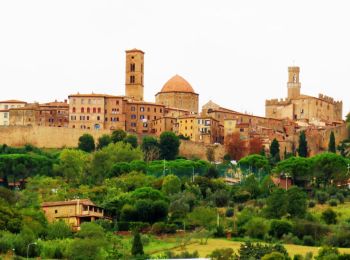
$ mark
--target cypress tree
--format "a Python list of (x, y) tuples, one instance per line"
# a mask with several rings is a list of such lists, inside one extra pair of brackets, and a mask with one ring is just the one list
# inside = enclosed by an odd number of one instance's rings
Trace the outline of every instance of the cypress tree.
[(141, 239), (140, 234), (139, 232), (135, 232), (133, 240), (132, 249), (131, 253), (132, 253), (133, 256), (142, 255), (144, 255), (143, 247)]
[(279, 162), (280, 160), (280, 147), (279, 143), (276, 138), (272, 141), (272, 142), (270, 146), (270, 153), (271, 157), (274, 162)]
[(305, 131), (302, 131), (300, 134), (299, 138), (299, 142), (298, 153), (300, 157), (307, 157), (308, 153), (308, 149), (307, 142), (306, 138)]
[(335, 137), (333, 130), (330, 135), (329, 143), (328, 147), (328, 151), (332, 153), (336, 153)]

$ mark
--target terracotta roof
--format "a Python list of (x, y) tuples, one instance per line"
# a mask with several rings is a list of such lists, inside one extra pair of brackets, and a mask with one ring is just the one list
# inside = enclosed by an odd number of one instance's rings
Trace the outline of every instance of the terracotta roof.
[(190, 84), (182, 77), (178, 75), (175, 75), (165, 83), (160, 93), (169, 92), (180, 92), (193, 93), (195, 94), (194, 90)]
[(103, 97), (124, 98), (124, 96), (117, 96), (105, 94), (97, 94), (93, 93), (89, 94), (82, 94), (78, 93), (76, 94), (72, 94), (67, 97)]
[(39, 105), (42, 106), (48, 106), (52, 107), (50, 106), (56, 107), (60, 107), (58, 106), (63, 107), (68, 107), (70, 106), (66, 103), (64, 102), (60, 102), (54, 101), (56, 102), (52, 102), (41, 104)]
[(6, 100), (4, 101), (0, 101), (0, 103), (18, 103), (25, 104), (28, 102), (17, 100)]
[(124, 51), (127, 53), (135, 52), (139, 52), (143, 54), (145, 53), (141, 50), (134, 48), (132, 49)]
[(42, 207), (58, 206), (65, 205), (74, 205), (79, 203), (79, 204), (83, 205), (96, 206), (90, 199), (74, 199), (76, 200), (64, 201), (47, 202), (43, 202), (42, 205)]

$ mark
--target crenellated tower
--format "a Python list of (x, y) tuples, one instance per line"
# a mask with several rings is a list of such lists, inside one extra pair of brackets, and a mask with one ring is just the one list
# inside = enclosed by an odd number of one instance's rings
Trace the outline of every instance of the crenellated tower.
[(143, 101), (144, 97), (144, 52), (140, 50), (136, 49), (126, 50), (126, 67), (125, 74), (126, 72), (125, 79), (125, 95), (130, 98), (139, 101)]

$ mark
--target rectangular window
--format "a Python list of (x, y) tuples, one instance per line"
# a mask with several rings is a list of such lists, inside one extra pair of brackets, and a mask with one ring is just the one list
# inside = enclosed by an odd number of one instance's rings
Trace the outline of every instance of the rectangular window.
[(131, 119), (136, 119), (136, 115), (134, 114), (132, 114), (131, 117)]
[(136, 110), (134, 106), (132, 106), (131, 109), (131, 111), (135, 111)]
[(136, 127), (136, 123), (135, 122), (131, 122), (131, 127)]
[(144, 107), (140, 107), (140, 111), (143, 112), (145, 111)]
[(141, 120), (145, 118), (144, 115), (140, 115), (140, 118)]

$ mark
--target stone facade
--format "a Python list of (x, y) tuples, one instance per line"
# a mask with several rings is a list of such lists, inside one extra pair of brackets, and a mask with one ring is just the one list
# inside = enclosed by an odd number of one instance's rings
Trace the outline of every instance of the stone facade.
[(125, 80), (125, 94), (128, 98), (139, 101), (144, 101), (144, 52), (136, 49), (126, 50), (126, 57)]
[(0, 101), (0, 126), (5, 126), (10, 125), (10, 109), (24, 107), (26, 104), (26, 102), (17, 100), (8, 100), (4, 101)]
[(10, 110), (10, 125), (15, 126), (28, 126), (33, 125), (38, 126), (61, 127), (68, 127), (69, 117), (69, 106), (66, 101), (64, 102), (59, 102), (55, 101), (48, 103), (40, 104), (36, 103), (27, 105), (22, 107), (12, 108)]
[(342, 121), (342, 108), (343, 104), (342, 101), (336, 101), (332, 98), (321, 94), (317, 97), (308, 96), (300, 94), (301, 85), (299, 78), (299, 74), (300, 70), (299, 67), (288, 67), (288, 80), (287, 84), (288, 94), (287, 98), (279, 100), (278, 99), (266, 100), (265, 109), (265, 113), (266, 117), (280, 119), (303, 120), (308, 122), (319, 121), (329, 122), (338, 121), (338, 122)]

